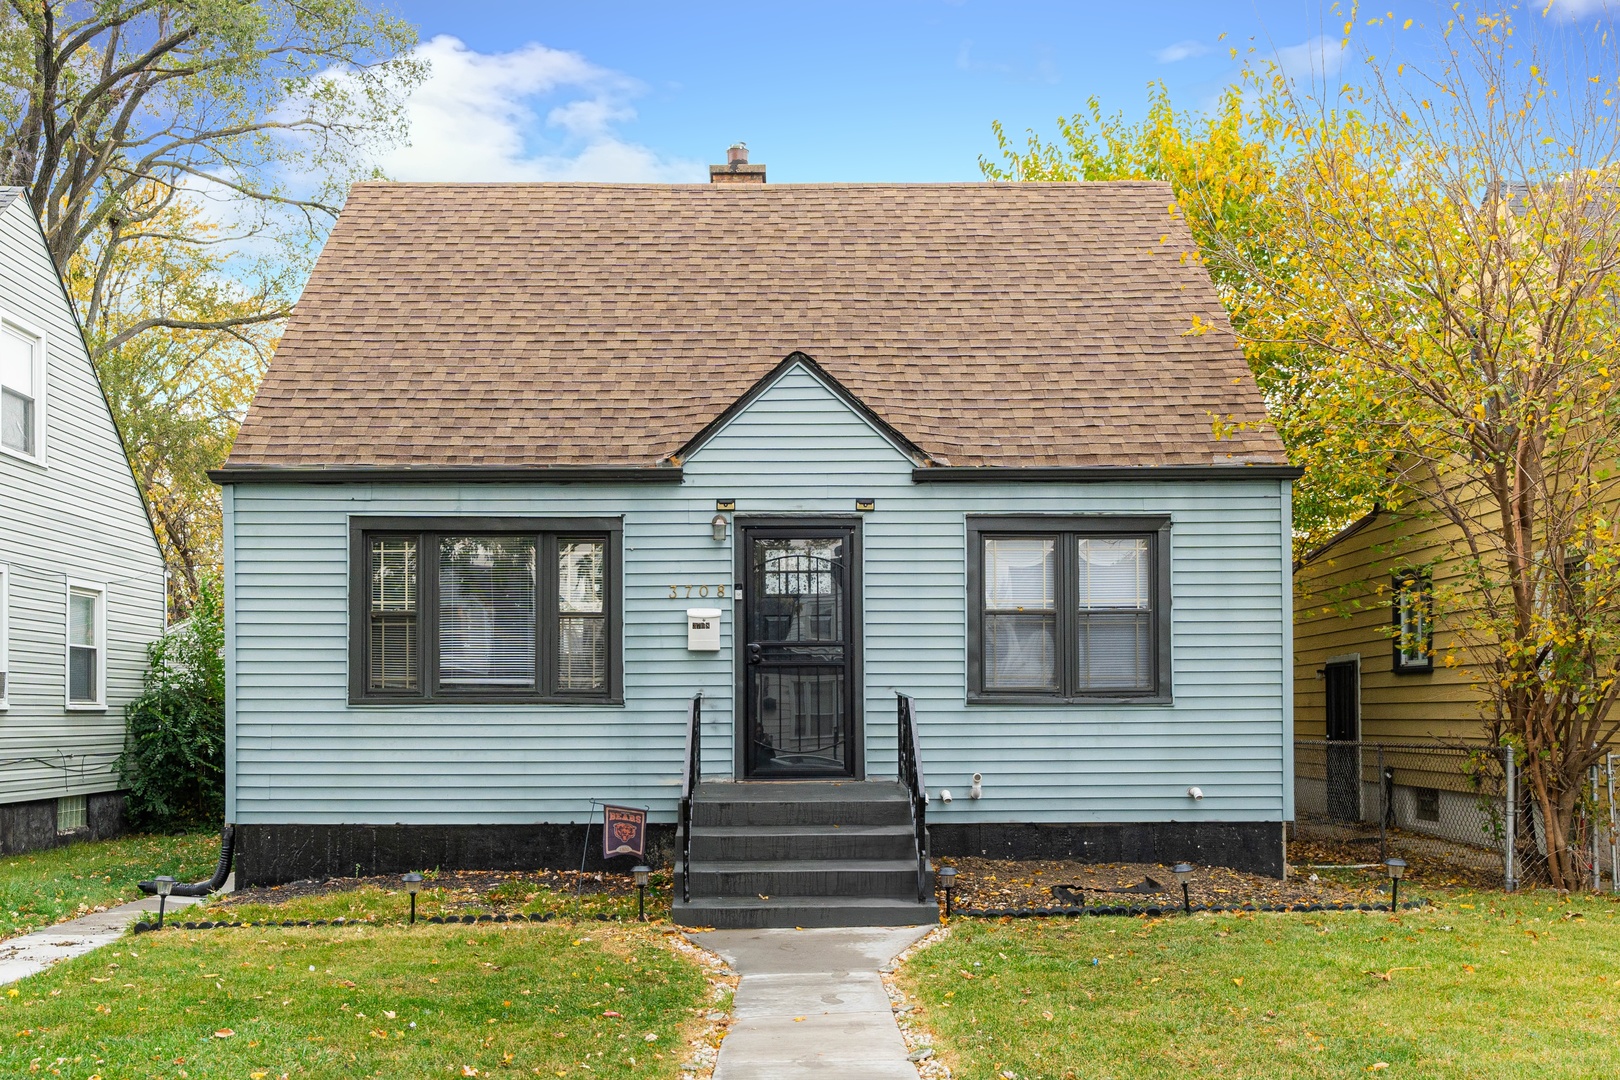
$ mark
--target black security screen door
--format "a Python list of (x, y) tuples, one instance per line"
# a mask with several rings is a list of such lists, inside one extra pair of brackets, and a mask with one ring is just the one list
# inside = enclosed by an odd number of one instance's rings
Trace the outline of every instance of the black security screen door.
[(741, 676), (744, 703), (743, 766), (747, 778), (810, 777), (849, 777), (855, 775), (856, 695), (859, 684), (855, 578), (856, 540), (853, 526), (793, 527), (774, 525), (742, 527), (744, 638)]
[(1328, 663), (1324, 667), (1326, 701), (1327, 767), (1326, 779), (1328, 811), (1332, 820), (1359, 821), (1361, 817), (1361, 771), (1359, 699), (1359, 663), (1353, 660)]

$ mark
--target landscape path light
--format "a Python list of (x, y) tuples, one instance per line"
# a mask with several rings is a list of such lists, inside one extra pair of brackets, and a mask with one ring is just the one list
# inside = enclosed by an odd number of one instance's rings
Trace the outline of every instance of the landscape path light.
[(637, 865), (631, 869), (638, 892), (638, 921), (646, 921), (645, 908), (645, 892), (648, 885), (651, 871), (647, 865)]
[(1183, 862), (1176, 865), (1171, 869), (1180, 884), (1183, 895), (1185, 913), (1190, 914), (1190, 904), (1189, 881), (1194, 869), (1191, 864)]
[(410, 897), (410, 906), (409, 923), (414, 925), (416, 914), (416, 898), (424, 878), (420, 873), (410, 872), (402, 875), (402, 880)]
[(1404, 874), (1407, 864), (1404, 860), (1397, 858), (1391, 858), (1384, 861), (1391, 883), (1391, 896), (1390, 911), (1393, 915), (1398, 909), (1398, 892), (1399, 884)]
[(159, 899), (158, 928), (161, 929), (163, 925), (166, 903), (166, 899), (171, 893), (172, 889), (176, 882), (175, 877), (164, 875), (154, 878), (154, 885)]
[(952, 911), (952, 897), (955, 886), (955, 881), (958, 871), (953, 866), (944, 866), (939, 870), (938, 875), (940, 882), (945, 894), (945, 918), (949, 918)]

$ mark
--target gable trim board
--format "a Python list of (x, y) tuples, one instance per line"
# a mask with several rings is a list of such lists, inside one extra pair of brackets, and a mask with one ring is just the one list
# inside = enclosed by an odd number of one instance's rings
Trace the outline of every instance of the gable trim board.
[[(856, 499), (874, 498), (875, 510), (862, 514), (865, 770), (871, 778), (895, 775), (894, 690), (918, 697), (926, 775), (939, 787), (965, 788), (972, 772), (984, 773), (986, 797), (930, 807), (936, 854), (1021, 851), (1080, 857), (1193, 858), (1281, 874), (1286, 797), (1287, 479), (1250, 470), (1217, 483), (1121, 472), (1105, 482), (916, 483), (911, 460), (808, 368), (786, 371), (683, 462), (680, 483), (427, 480), (312, 484), (296, 480), (227, 484), (230, 817), (239, 825), (242, 882), (271, 883), (320, 872), (394, 872), (432, 863), (507, 866), (576, 862), (595, 798), (651, 807), (656, 837), (673, 828), (688, 698), (703, 690), (705, 779), (734, 775), (737, 654), (736, 608), (723, 604), (720, 653), (686, 651), (684, 592), (671, 600), (670, 584), (735, 582), (738, 528), (716, 544), (708, 526), (718, 499), (736, 500), (735, 521), (847, 516)], [(540, 512), (559, 517), (622, 515), (624, 706), (609, 709), (561, 706), (348, 706), (347, 701), (349, 523), (364, 516), (507, 516)], [(1174, 520), (1172, 658), (1178, 695), (1173, 703), (974, 706), (966, 702), (967, 519), (974, 513), (1164, 515)], [(1200, 804), (1185, 795), (1193, 784), (1209, 793)]]

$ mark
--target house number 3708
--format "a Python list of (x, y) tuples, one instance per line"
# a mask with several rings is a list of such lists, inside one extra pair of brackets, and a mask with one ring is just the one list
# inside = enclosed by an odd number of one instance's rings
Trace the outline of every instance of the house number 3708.
[(669, 599), (701, 597), (705, 598), (711, 596), (726, 597), (726, 585), (722, 584), (715, 586), (686, 584), (688, 585), (669, 585)]

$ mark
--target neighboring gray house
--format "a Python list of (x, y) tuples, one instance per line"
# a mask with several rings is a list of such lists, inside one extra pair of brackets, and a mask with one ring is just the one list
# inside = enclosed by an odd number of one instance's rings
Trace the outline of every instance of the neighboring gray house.
[(120, 828), (122, 799), (113, 765), (124, 744), (123, 706), (139, 692), (147, 645), (163, 634), (165, 614), (164, 566), (152, 527), (74, 313), (34, 215), (20, 189), (0, 187), (0, 681), (0, 853), (47, 846), (66, 838), (108, 835)]
[[(776, 185), (737, 181), (711, 185), (358, 184), (336, 225), (223, 470), (227, 617), (227, 818), (237, 825), (238, 882), (258, 885), (321, 874), (577, 863), (595, 799), (650, 808), (656, 854), (681, 870), (680, 920), (716, 925), (932, 920), (928, 852), (916, 827), (924, 810), (933, 853), (1198, 861), (1282, 874), (1283, 824), (1292, 814), (1290, 466), (1167, 184)], [(913, 729), (927, 795), (913, 788)]]

